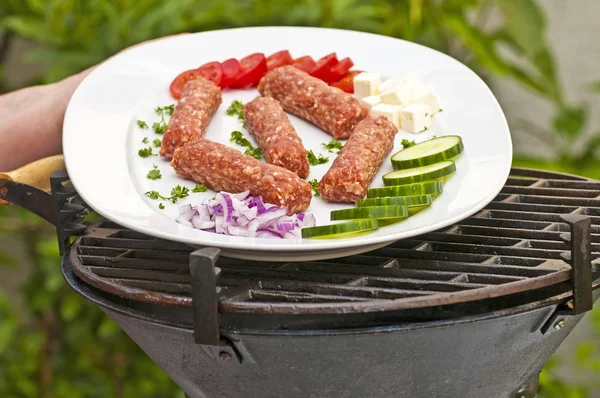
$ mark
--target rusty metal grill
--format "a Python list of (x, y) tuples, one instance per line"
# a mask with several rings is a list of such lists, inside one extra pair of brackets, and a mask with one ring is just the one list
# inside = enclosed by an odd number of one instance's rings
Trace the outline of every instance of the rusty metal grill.
[[(565, 215), (589, 215), (592, 220), (592, 256), (594, 272), (600, 271), (600, 182), (554, 173), (514, 169), (500, 194), (485, 209), (451, 227), (414, 238), (402, 240), (388, 246), (365, 254), (324, 261), (277, 263), (220, 258), (216, 266), (221, 270), (218, 280), (219, 312), (317, 314), (398, 310), (421, 308), (504, 297), (560, 284), (571, 279), (571, 267), (562, 259), (569, 248), (564, 239), (570, 228), (561, 217)], [(193, 249), (186, 245), (154, 238), (121, 227), (105, 220), (88, 230), (71, 248), (70, 257), (75, 274), (93, 287), (117, 296), (142, 302), (184, 307), (192, 306), (189, 256)]]

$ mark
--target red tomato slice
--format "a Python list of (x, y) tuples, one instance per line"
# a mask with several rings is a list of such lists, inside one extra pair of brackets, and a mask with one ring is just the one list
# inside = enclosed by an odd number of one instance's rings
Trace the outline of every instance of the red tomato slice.
[(242, 72), (235, 81), (231, 85), (232, 88), (245, 88), (257, 84), (267, 71), (266, 59), (263, 53), (256, 53), (249, 55), (240, 60), (240, 64), (242, 68)]
[(318, 68), (310, 74), (313, 76), (323, 80), (329, 83), (335, 81), (335, 76), (331, 72), (331, 68), (335, 66), (338, 62), (337, 58), (336, 53), (332, 53), (327, 55), (320, 59), (317, 63)]
[(197, 69), (200, 75), (204, 78), (211, 81), (217, 85), (220, 86), (222, 80), (223, 74), (223, 70), (220, 62), (210, 62), (201, 66)]
[(335, 82), (331, 83), (331, 86), (336, 87), (347, 93), (354, 93), (354, 89), (353, 82), (351, 81), (338, 81), (340, 82)]
[(183, 72), (176, 77), (173, 81), (170, 86), (170, 91), (173, 98), (178, 99), (180, 98), (184, 87), (187, 82), (193, 79), (198, 78), (200, 72), (196, 69), (191, 69), (193, 70), (188, 70)]
[(275, 53), (270, 56), (266, 58), (267, 66), (267, 70), (271, 70), (281, 66), (288, 65), (292, 64), (293, 60), (288, 50), (284, 50)]
[(354, 64), (352, 60), (348, 57), (343, 59), (333, 66), (332, 66), (330, 70), (333, 81), (338, 81), (343, 78)]
[(221, 64), (223, 72), (223, 77), (221, 83), (221, 87), (224, 88), (230, 87), (237, 79), (242, 72), (242, 68), (240, 64), (237, 59), (232, 58), (225, 61)]
[(363, 72), (364, 71), (356, 70), (354, 71), (349, 71), (340, 81), (340, 82), (344, 82), (348, 81), (353, 82), (355, 76)]
[(305, 72), (310, 74), (315, 71), (318, 67), (317, 63), (314, 61), (312, 57), (308, 56), (304, 56), (294, 60), (292, 65), (297, 68), (304, 71)]

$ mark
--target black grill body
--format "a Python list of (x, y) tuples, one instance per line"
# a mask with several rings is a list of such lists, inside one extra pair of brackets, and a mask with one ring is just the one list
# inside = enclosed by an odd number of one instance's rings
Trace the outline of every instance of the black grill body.
[[(229, 344), (220, 348), (195, 344), (193, 328), (154, 321), (154, 311), (144, 312), (116, 302), (76, 279), (67, 261), (62, 264), (66, 279), (76, 291), (97, 304), (191, 397), (229, 398), (250, 397), (323, 398), (388, 397), (393, 398), (438, 397), (526, 397), (535, 390), (536, 375), (583, 315), (568, 317), (559, 329), (553, 325), (544, 333), (542, 328), (556, 310), (560, 302), (544, 300), (518, 307), (485, 314), (432, 322), (406, 323), (382, 327), (323, 330), (261, 330), (243, 329), (223, 331), (222, 336)], [(600, 290), (596, 289), (593, 300), (598, 298)]]

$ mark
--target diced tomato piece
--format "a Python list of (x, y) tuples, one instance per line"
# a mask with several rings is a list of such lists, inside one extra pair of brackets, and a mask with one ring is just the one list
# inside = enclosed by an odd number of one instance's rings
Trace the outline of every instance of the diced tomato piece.
[(240, 64), (242, 68), (242, 72), (235, 81), (231, 85), (232, 88), (244, 88), (258, 84), (261, 78), (266, 74), (267, 70), (266, 58), (263, 53), (256, 53), (249, 55), (240, 60)]
[(344, 82), (348, 81), (353, 82), (355, 76), (361, 73), (363, 73), (363, 71), (357, 70), (353, 71), (349, 71), (340, 81), (340, 82)]
[(224, 88), (230, 87), (238, 78), (242, 71), (242, 67), (237, 59), (232, 58), (222, 62), (223, 77), (221, 83), (221, 87)]
[(332, 53), (327, 55), (320, 59), (317, 63), (318, 68), (310, 74), (324, 81), (329, 83), (330, 82), (335, 81), (335, 76), (331, 72), (331, 68), (335, 66), (338, 62), (337, 58), (336, 53)]
[(347, 93), (354, 93), (354, 86), (352, 81), (338, 81), (340, 82), (335, 82), (331, 83), (331, 86), (336, 87)]
[(170, 86), (170, 91), (173, 98), (178, 99), (180, 98), (184, 87), (187, 82), (194, 79), (198, 78), (200, 75), (198, 69), (192, 69), (183, 72), (176, 77), (172, 82)]
[(315, 71), (318, 67), (317, 63), (314, 61), (312, 57), (308, 56), (304, 56), (294, 60), (292, 65), (297, 68), (309, 74), (310, 74)]
[(274, 53), (266, 59), (267, 65), (267, 70), (271, 70), (281, 66), (289, 65), (293, 63), (293, 59), (290, 54), (288, 50), (285, 50)]
[(333, 66), (330, 69), (332, 81), (338, 81), (343, 78), (354, 64), (352, 60), (348, 57), (343, 59)]
[(200, 75), (204, 78), (211, 81), (220, 87), (223, 75), (223, 70), (220, 62), (210, 62), (201, 66), (197, 69)]

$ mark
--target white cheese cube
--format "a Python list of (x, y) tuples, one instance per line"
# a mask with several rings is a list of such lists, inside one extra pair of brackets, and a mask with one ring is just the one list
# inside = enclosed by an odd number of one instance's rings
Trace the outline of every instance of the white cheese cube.
[(400, 112), (400, 124), (402, 129), (411, 133), (418, 133), (426, 129), (431, 124), (431, 113), (429, 109), (429, 106), (421, 104), (413, 104), (403, 108)]
[(430, 109), (431, 114), (435, 114), (441, 110), (442, 106), (438, 95), (431, 84), (422, 84), (415, 87), (413, 91), (413, 97), (412, 102), (416, 104), (420, 104), (427, 105)]
[(384, 116), (389, 120), (398, 128), (400, 128), (400, 113), (402, 109), (402, 106), (381, 103), (371, 108), (371, 114), (377, 116)]
[(357, 98), (362, 98), (375, 95), (379, 93), (379, 89), (381, 78), (378, 73), (364, 72), (354, 77), (353, 84), (354, 82), (354, 93)]
[(377, 105), (381, 102), (381, 99), (379, 95), (375, 95), (366, 97), (360, 99), (360, 101), (370, 109)]
[(405, 106), (410, 104), (413, 96), (413, 92), (414, 84), (411, 82), (399, 81), (394, 82), (396, 83), (386, 86), (385, 91), (380, 94), (382, 104), (383, 103), (398, 105), (402, 105)]

